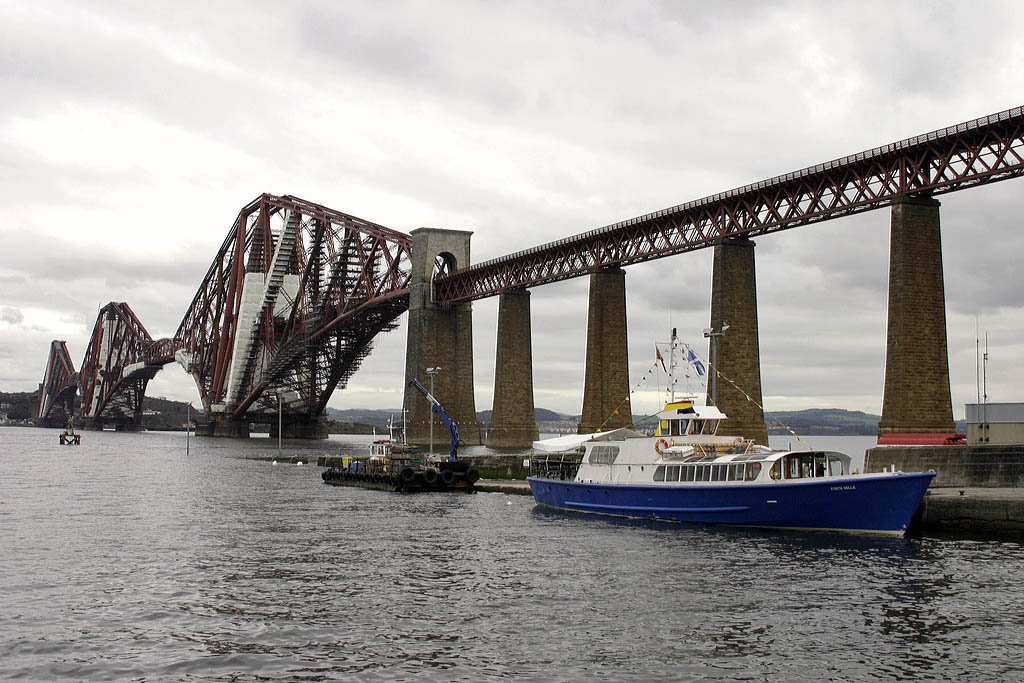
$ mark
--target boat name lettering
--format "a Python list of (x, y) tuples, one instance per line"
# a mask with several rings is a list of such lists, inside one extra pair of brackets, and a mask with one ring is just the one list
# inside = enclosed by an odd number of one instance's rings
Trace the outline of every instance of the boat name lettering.
[(839, 486), (834, 486), (830, 487), (832, 491), (855, 490), (856, 490), (856, 485), (841, 485)]

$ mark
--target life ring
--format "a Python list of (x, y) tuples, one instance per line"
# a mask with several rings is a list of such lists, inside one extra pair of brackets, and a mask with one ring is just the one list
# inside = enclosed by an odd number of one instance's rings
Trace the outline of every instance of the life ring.
[(667, 439), (663, 438), (656, 439), (654, 446), (655, 450), (658, 455), (662, 455), (665, 449), (669, 448), (669, 443)]

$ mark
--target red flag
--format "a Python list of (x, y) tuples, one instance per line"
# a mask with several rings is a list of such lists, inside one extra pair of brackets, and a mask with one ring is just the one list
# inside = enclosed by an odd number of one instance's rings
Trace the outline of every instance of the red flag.
[(665, 363), (662, 355), (656, 345), (656, 357), (659, 362), (661, 362), (662, 367), (666, 374), (668, 374), (667, 368), (665, 367)]

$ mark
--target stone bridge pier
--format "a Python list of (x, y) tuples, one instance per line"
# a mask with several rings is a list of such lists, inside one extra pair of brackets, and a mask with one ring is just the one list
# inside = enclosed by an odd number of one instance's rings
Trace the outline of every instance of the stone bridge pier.
[(714, 338), (715, 353), (708, 356), (712, 361), (708, 377), (709, 391), (708, 402), (711, 403), (710, 386), (715, 385), (717, 396), (715, 403), (729, 418), (722, 427), (723, 434), (742, 436), (762, 445), (768, 445), (767, 432), (763, 409), (760, 369), (754, 242), (746, 238), (726, 238), (714, 247), (711, 313), (711, 330), (718, 332), (728, 325), (726, 332)]
[(625, 273), (620, 267), (608, 267), (592, 271), (590, 275), (585, 381), (582, 414), (577, 433), (583, 434), (632, 426), (632, 418), (629, 386)]
[(532, 341), (530, 302), (530, 292), (527, 288), (503, 292), (499, 297), (493, 407), (491, 425), (487, 435), (487, 445), (493, 447), (529, 447), (539, 436), (536, 419), (533, 386)]
[(449, 435), (441, 420), (432, 414), (428, 400), (409, 383), (412, 378), (417, 378), (430, 390), (431, 378), (426, 375), (426, 368), (439, 368), (433, 378), (433, 393), (458, 426), (463, 444), (480, 445), (481, 431), (476, 415), (473, 375), (472, 304), (468, 302), (452, 303), (439, 303), (433, 300), (433, 278), (438, 269), (450, 272), (470, 264), (470, 232), (427, 228), (412, 230), (412, 256), (404, 402), (409, 442), (421, 445), (429, 444), (431, 419), (434, 420), (434, 452), (446, 453)]
[(895, 201), (891, 210), (890, 260), (888, 294), (888, 322), (885, 375), (881, 422), (879, 427), (880, 443), (893, 434), (951, 434), (955, 432), (949, 378), (944, 286), (939, 216), (939, 202), (929, 197), (905, 197)]

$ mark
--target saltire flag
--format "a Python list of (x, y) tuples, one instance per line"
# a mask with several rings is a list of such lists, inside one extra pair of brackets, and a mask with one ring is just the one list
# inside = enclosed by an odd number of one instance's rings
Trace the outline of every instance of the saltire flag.
[(699, 376), (706, 376), (706, 369), (703, 363), (698, 356), (694, 353), (692, 349), (687, 346), (687, 361), (692, 365)]
[(665, 367), (665, 363), (662, 355), (656, 345), (656, 356), (657, 360), (661, 363), (662, 367), (666, 374), (668, 374), (667, 368)]

